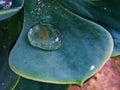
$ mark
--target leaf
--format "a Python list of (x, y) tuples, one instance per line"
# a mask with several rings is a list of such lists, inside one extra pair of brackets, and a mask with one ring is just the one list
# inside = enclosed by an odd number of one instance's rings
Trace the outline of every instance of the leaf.
[(19, 34), (21, 26), (21, 20), (22, 20), (19, 12), (18, 14), (8, 19), (4, 20), (0, 22), (0, 90), (9, 90), (15, 87), (15, 86), (19, 79), (19, 76), (17, 75), (13, 72), (11, 70), (9, 67), (8, 61), (10, 49), (11, 49), (12, 45), (15, 41), (17, 37)]
[(9, 67), (8, 62), (8, 52), (6, 50), (2, 50), (1, 52), (0, 50), (0, 72), (1, 70), (0, 75), (0, 90), (8, 90), (14, 87), (15, 85), (15, 83), (17, 83), (19, 79), (18, 75), (14, 74)]
[[(23, 29), (19, 38), (16, 44), (12, 50), (9, 57), (9, 63), (12, 70), (17, 74), (23, 77), (33, 80), (43, 82), (55, 83), (60, 84), (75, 84), (82, 85), (85, 81), (96, 73), (104, 64), (110, 56), (112, 52), (113, 46), (113, 42), (110, 34), (105, 29), (100, 26), (73, 13), (68, 10), (67, 10), (54, 0), (53, 1), (49, 0), (44, 0), (39, 2), (32, 0), (27, 3), (28, 1), (27, 0), (25, 1), (25, 5), (24, 20)], [(62, 37), (63, 35), (62, 42), (62, 46), (57, 50), (52, 51), (48, 51), (33, 47), (28, 41), (27, 34), (28, 36), (28, 31), (35, 25), (39, 23), (41, 24), (43, 23), (52, 25), (55, 30), (59, 30), (59, 31)]]
[(12, 5), (9, 9), (4, 9), (0, 10), (0, 21), (12, 16), (18, 12), (23, 6), (24, 4), (24, 0), (13, 0)]
[(106, 28), (111, 34), (113, 38), (114, 42), (114, 48), (112, 53), (112, 57), (119, 56), (120, 54), (120, 29), (115, 29), (110, 27), (106, 27)]
[(37, 82), (30, 80), (26, 80), (28, 79), (21, 78), (17, 86), (14, 90), (68, 90), (69, 85), (65, 85), (53, 84), (43, 83)]
[(120, 20), (120, 14), (119, 9), (120, 11), (120, 4), (119, 6), (120, 1), (118, 0), (56, 0), (58, 1), (65, 7), (75, 13), (81, 16), (91, 20), (94, 21), (94, 22), (99, 24), (108, 30), (111, 34), (114, 41), (114, 49), (112, 55), (113, 56), (115, 56), (120, 55), (120, 37), (119, 39), (120, 31), (120, 24), (119, 26)]

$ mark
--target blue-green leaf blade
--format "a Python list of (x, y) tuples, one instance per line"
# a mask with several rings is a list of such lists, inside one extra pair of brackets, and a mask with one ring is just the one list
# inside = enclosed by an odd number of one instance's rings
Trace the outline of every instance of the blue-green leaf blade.
[[(112, 52), (113, 46), (113, 41), (109, 32), (107, 32), (104, 28), (100, 26), (73, 13), (67, 10), (54, 0), (53, 1), (49, 0), (43, 0), (40, 5), (36, 6), (36, 2), (34, 2), (34, 0), (29, 1), (29, 4), (27, 3), (28, 1), (26, 0), (25, 7), (24, 23), (22, 32), (16, 44), (12, 50), (9, 59), (9, 63), (12, 70), (16, 73), (23, 77), (33, 80), (43, 82), (45, 82), (63, 84), (76, 84), (81, 85), (89, 78), (97, 72), (104, 64), (110, 56)], [(63, 37), (62, 40), (62, 46), (58, 50), (52, 51), (45, 51), (31, 46), (28, 40), (27, 35), (30, 28), (39, 23), (45, 23), (53, 25), (54, 28), (58, 29)], [(36, 12), (36, 7), (41, 9)]]
[(120, 20), (120, 14), (119, 9), (120, 11), (120, 4), (119, 6), (120, 1), (118, 0), (56, 0), (59, 2), (65, 7), (75, 13), (90, 20), (91, 20), (107, 29), (111, 34), (114, 41), (114, 47), (113, 51), (112, 56), (115, 56), (120, 55), (120, 37), (119, 39), (120, 31), (120, 24), (119, 26)]

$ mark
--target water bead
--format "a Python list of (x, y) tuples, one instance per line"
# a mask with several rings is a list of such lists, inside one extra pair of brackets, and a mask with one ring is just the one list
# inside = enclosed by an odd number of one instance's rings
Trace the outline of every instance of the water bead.
[(1, 84), (3, 87), (5, 85), (3, 81)]
[(38, 24), (36, 25), (31, 28), (30, 29), (28, 33), (28, 39), (30, 43), (32, 46), (37, 47), (44, 50), (55, 50), (60, 48), (61, 46), (61, 39), (59, 31), (53, 28), (52, 25), (48, 24)]
[(12, 0), (0, 0), (0, 9), (9, 9), (12, 5)]
[(95, 68), (95, 66), (93, 64), (90, 68), (90, 70), (94, 70)]

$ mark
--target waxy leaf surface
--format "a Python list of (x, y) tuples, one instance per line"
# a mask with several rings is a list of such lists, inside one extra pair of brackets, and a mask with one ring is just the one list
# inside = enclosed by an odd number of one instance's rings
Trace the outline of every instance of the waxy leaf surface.
[[(94, 23), (75, 14), (71, 12), (62, 6), (61, 4), (54, 0), (44, 0), (40, 1), (30, 0), (31, 1), (27, 0), (25, 2), (24, 22), (22, 31), (20, 36), (16, 44), (12, 50), (10, 54), (9, 61), (10, 66), (13, 71), (23, 77), (33, 80), (43, 82), (55, 83), (60, 84), (75, 84), (82, 85), (85, 81), (96, 73), (104, 64), (110, 56), (112, 52), (113, 46), (113, 41), (111, 36), (109, 32), (99, 25)], [(62, 38), (61, 39), (62, 44), (60, 48), (56, 50), (50, 51), (40, 49), (33, 46), (29, 43), (27, 36), (30, 29), (37, 24), (48, 24), (52, 25), (54, 29), (59, 31)]]

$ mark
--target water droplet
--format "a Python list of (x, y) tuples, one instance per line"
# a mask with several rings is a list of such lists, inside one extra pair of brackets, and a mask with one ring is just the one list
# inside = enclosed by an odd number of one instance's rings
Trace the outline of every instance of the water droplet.
[(30, 13), (34, 13), (34, 11), (30, 11)]
[(104, 6), (104, 10), (107, 10), (106, 6), (105, 8)]
[(40, 9), (42, 8), (38, 8), (38, 11), (42, 10)]
[(38, 5), (42, 3), (40, 2), (39, 0)]
[(44, 7), (46, 5), (42, 4), (41, 7)]
[(95, 68), (95, 66), (93, 64), (90, 68), (90, 70), (94, 70)]
[(3, 86), (6, 84), (3, 82), (0, 84)]
[(43, 1), (44, 0), (37, 0), (37, 4), (40, 5)]
[(60, 48), (61, 46), (61, 40), (60, 33), (57, 32), (59, 31), (55, 29), (51, 26), (53, 25), (47, 24), (38, 24), (36, 25), (29, 30), (28, 35), (28, 39), (31, 45), (37, 47), (41, 49), (48, 50), (55, 50)]
[(0, 9), (9, 9), (12, 5), (12, 0), (0, 0)]

